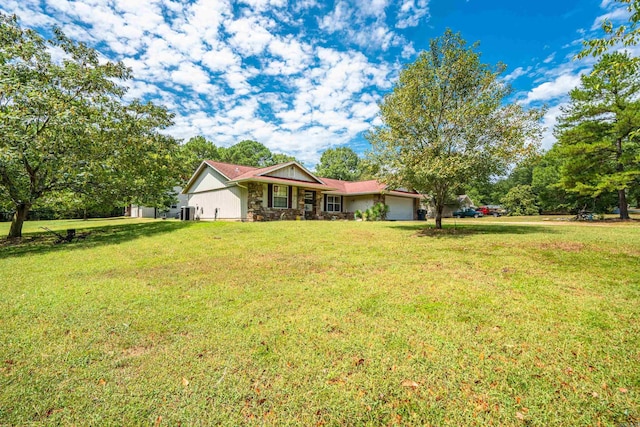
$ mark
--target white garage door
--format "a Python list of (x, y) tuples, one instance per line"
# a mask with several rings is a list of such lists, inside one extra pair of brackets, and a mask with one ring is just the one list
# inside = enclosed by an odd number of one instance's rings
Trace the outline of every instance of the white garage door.
[(404, 198), (400, 197), (386, 196), (385, 199), (386, 204), (389, 206), (389, 211), (387, 215), (387, 219), (392, 220), (413, 220), (414, 216), (413, 209), (414, 211), (414, 203), (412, 198)]

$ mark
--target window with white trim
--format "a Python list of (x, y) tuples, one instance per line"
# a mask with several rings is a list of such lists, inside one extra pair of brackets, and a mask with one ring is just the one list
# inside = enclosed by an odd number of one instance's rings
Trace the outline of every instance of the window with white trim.
[(335, 196), (327, 195), (327, 212), (341, 212), (341, 196)]
[(272, 204), (274, 208), (288, 208), (288, 186), (278, 185), (274, 185), (273, 188), (272, 200), (273, 202)]

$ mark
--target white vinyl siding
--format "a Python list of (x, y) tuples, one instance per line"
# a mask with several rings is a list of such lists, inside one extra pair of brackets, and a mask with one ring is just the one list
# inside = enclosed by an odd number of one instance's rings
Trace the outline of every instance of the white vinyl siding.
[(387, 219), (392, 220), (413, 220), (414, 216), (414, 199), (412, 198), (395, 197), (386, 195), (385, 199), (385, 203), (389, 206), (389, 211), (387, 215)]
[(189, 194), (189, 206), (196, 207), (196, 217), (200, 216), (200, 219), (215, 219), (215, 209), (218, 209), (217, 219), (231, 219), (240, 220), (246, 217), (246, 205), (247, 193), (246, 189), (236, 186), (226, 188), (193, 194)]
[(363, 211), (367, 210), (374, 205), (374, 196), (370, 195), (366, 195), (364, 196), (345, 196), (343, 200), (345, 207), (345, 211), (350, 212), (355, 212), (356, 210)]
[(216, 171), (210, 167), (206, 167), (201, 173), (193, 184), (189, 189), (189, 193), (195, 193), (213, 190), (223, 188), (225, 188), (227, 180), (220, 174)]

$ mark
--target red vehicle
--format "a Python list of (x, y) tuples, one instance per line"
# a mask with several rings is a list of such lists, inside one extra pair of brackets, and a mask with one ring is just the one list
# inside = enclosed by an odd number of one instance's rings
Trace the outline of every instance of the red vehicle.
[(481, 212), (484, 216), (488, 216), (490, 215), (496, 217), (498, 217), (502, 215), (502, 213), (500, 209), (495, 207), (483, 206), (482, 206), (475, 209), (476, 211)]

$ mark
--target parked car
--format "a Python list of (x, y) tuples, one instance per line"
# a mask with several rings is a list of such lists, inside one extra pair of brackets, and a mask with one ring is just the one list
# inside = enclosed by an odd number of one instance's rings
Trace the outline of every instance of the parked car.
[(453, 212), (453, 218), (472, 217), (476, 218), (484, 216), (483, 215), (483, 213), (475, 210), (471, 208), (463, 208)]
[(497, 217), (501, 216), (504, 212), (504, 211), (501, 207), (497, 206), (482, 206), (478, 208), (476, 208), (477, 211), (482, 213), (483, 215), (487, 216), (491, 215), (492, 216)]

